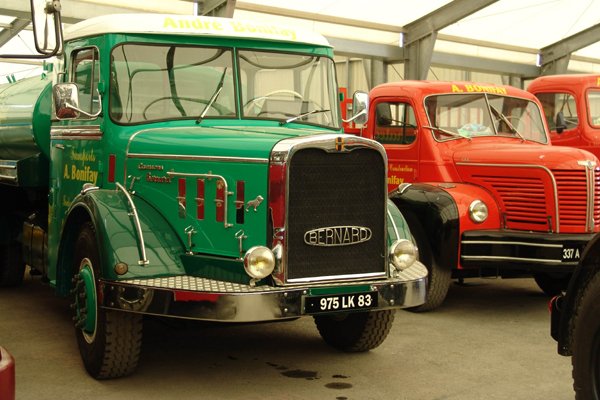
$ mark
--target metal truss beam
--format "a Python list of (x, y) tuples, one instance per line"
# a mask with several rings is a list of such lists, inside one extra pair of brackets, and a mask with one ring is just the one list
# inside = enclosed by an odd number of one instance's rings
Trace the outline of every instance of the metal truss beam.
[(600, 33), (600, 23), (543, 48), (540, 51), (541, 65), (542, 63), (541, 71), (542, 75), (565, 73), (567, 69), (572, 53), (583, 48), (593, 44), (599, 41)]

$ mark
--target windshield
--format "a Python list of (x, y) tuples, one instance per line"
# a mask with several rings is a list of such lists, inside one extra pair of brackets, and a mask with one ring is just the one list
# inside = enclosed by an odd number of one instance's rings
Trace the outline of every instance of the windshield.
[(600, 128), (600, 91), (596, 90), (590, 90), (588, 93), (588, 105), (589, 109), (590, 121), (591, 125), (596, 128)]
[(440, 141), (461, 138), (467, 138), (483, 136), (509, 136), (543, 143), (547, 143), (547, 137), (539, 108), (536, 104), (528, 99), (495, 95), (485, 93), (483, 94), (447, 94), (427, 97), (425, 101), (430, 127), (435, 138)]
[[(204, 118), (217, 117), (236, 117), (233, 71), (233, 58), (231, 49), (183, 46), (169, 46), (134, 44), (125, 44), (117, 47), (113, 50), (111, 60), (110, 115), (113, 120), (120, 123), (136, 123), (161, 120), (189, 118), (196, 119), (205, 112)], [(218, 97), (212, 98), (220, 88)]]
[(337, 93), (333, 61), (329, 58), (317, 56), (300, 54), (291, 54), (246, 50), (239, 50), (239, 64), (243, 106), (242, 111), (245, 118), (273, 119), (281, 121), (320, 125), (337, 128), (339, 123), (337, 100)]

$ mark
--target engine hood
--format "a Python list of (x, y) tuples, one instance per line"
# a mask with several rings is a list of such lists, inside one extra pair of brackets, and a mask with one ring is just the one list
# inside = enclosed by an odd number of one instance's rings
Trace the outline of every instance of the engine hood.
[(295, 137), (320, 134), (324, 131), (308, 130), (292, 130), (288, 128), (270, 127), (237, 127), (178, 127), (147, 129), (139, 131), (133, 134), (129, 142), (127, 151), (128, 155), (136, 154), (153, 155), (201, 156), (214, 157), (230, 157), (256, 159), (268, 159), (271, 150), (276, 143), (284, 139)]
[(475, 140), (464, 143), (456, 147), (452, 157), (456, 165), (478, 164), (525, 165), (536, 165), (545, 167), (549, 169), (566, 169), (581, 168), (582, 162), (592, 161), (597, 162), (597, 158), (592, 154), (584, 150), (569, 147), (534, 144), (530, 142), (521, 143), (518, 145), (513, 139), (508, 143), (498, 143), (498, 141), (479, 143)]

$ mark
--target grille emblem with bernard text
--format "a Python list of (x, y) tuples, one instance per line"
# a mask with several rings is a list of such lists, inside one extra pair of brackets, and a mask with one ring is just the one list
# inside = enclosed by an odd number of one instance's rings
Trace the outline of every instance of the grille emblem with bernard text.
[(333, 226), (331, 227), (323, 227), (310, 230), (304, 233), (304, 241), (307, 245), (314, 246), (321, 246), (328, 247), (352, 245), (368, 241), (372, 236), (372, 230), (366, 227), (356, 226)]

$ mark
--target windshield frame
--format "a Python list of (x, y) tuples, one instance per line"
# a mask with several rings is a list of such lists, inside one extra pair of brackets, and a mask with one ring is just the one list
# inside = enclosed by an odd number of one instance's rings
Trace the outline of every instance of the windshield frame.
[[(335, 63), (332, 57), (324, 52), (311, 49), (295, 49), (275, 48), (271, 46), (260, 47), (246, 46), (237, 47), (235, 43), (220, 43), (213, 41), (206, 43), (186, 43), (162, 41), (150, 42), (142, 40), (128, 40), (115, 43), (109, 51), (109, 59), (108, 68), (111, 78), (108, 85), (107, 114), (113, 123), (125, 126), (184, 120), (199, 121), (221, 119), (232, 121), (250, 120), (255, 121), (276, 121), (283, 125), (302, 124), (334, 130), (341, 130), (341, 116), (338, 98), (338, 87)], [(197, 115), (193, 112), (183, 115), (177, 115), (173, 113), (163, 118), (156, 118), (144, 119), (138, 109), (138, 116), (130, 121), (125, 117), (115, 118), (115, 106), (121, 107), (121, 112), (125, 115), (125, 100), (127, 99), (132, 72), (126, 71), (126, 75), (117, 89), (112, 77), (117, 74), (115, 67), (115, 55), (121, 47), (126, 49), (127, 45), (140, 46), (147, 48), (155, 47), (162, 48), (166, 51), (171, 47), (180, 48), (218, 49), (231, 56), (230, 66), (231, 76), (228, 83), (232, 85), (231, 95), (234, 108), (231, 115), (209, 115), (199, 118), (203, 107), (199, 107)], [(314, 94), (326, 99), (331, 103), (324, 107), (331, 120), (324, 123), (315, 123), (310, 120), (311, 116), (322, 112), (309, 113), (308, 118), (299, 118), (287, 123), (281, 123), (290, 118), (254, 118), (244, 115), (241, 104), (243, 93), (239, 54), (244, 51), (280, 54), (294, 56), (312, 57), (319, 62), (328, 64), (319, 69), (324, 75), (322, 81), (326, 90)], [(156, 93), (156, 97), (168, 97), (171, 93), (168, 89), (170, 78), (165, 76), (161, 82), (168, 87), (162, 91), (166, 96)], [(155, 70), (167, 74), (165, 61)], [(214, 82), (210, 81), (212, 86), (217, 86), (219, 80), (215, 78)], [(175, 70), (189, 65), (175, 65)], [(127, 70), (124, 65), (121, 70)], [(135, 91), (130, 95), (135, 97)], [(139, 62), (143, 62), (142, 56)], [(122, 100), (120, 106), (118, 100)], [(151, 57), (147, 58), (152, 61)]]
[[(600, 129), (600, 89), (596, 88), (589, 88), (586, 92), (585, 96), (588, 119), (590, 126), (596, 129)], [(592, 108), (592, 104), (593, 104), (599, 107), (597, 114), (594, 115)], [(594, 93), (594, 96), (592, 100), (591, 94)]]
[[(540, 106), (535, 100), (524, 97), (482, 92), (476, 92), (472, 93), (436, 93), (428, 95), (423, 98), (423, 105), (427, 119), (428, 127), (435, 141), (441, 143), (456, 140), (466, 139), (469, 140), (482, 137), (492, 137), (515, 138), (522, 141), (531, 141), (537, 143), (546, 144), (550, 143), (549, 134), (547, 127), (543, 120), (543, 115)], [(457, 131), (455, 136), (448, 135), (448, 138), (439, 138), (435, 132), (440, 126), (432, 123), (432, 119), (427, 101), (434, 97), (443, 97), (450, 96), (478, 97), (483, 98), (486, 104), (487, 113), (486, 117), (492, 122), (490, 125), (492, 129), (488, 129), (489, 133), (479, 134), (468, 136), (463, 136)], [(538, 121), (543, 132), (544, 140), (535, 140), (523, 134), (523, 132), (512, 133), (498, 132), (496, 125), (494, 121), (498, 119), (492, 110), (493, 98), (491, 101), (489, 97), (498, 98), (514, 99), (527, 102), (528, 106), (533, 105), (537, 111)]]
[[(236, 71), (238, 75), (238, 95), (241, 106), (240, 115), (241, 119), (257, 121), (276, 121), (281, 126), (295, 123), (305, 125), (337, 130), (341, 129), (341, 115), (339, 97), (339, 87), (337, 81), (337, 72), (335, 66), (335, 61), (327, 55), (316, 53), (303, 52), (288, 50), (242, 47), (236, 48)], [(322, 106), (322, 108), (318, 108), (302, 110), (295, 114), (290, 114), (286, 116), (282, 114), (278, 117), (261, 117), (248, 115), (245, 111), (246, 106), (252, 101), (269, 96), (257, 96), (246, 100), (242, 78), (241, 55), (245, 52), (250, 52), (268, 54), (270, 53), (291, 56), (311, 57), (319, 61), (324, 60), (328, 63), (324, 67), (327, 74), (325, 85), (326, 90), (321, 90), (320, 93), (324, 93), (325, 97), (329, 97), (330, 104), (316, 104)], [(312, 122), (301, 119), (307, 117), (329, 113), (331, 120), (328, 124)], [(285, 92), (291, 95), (294, 91), (286, 89), (279, 89), (274, 92)], [(309, 65), (311, 62), (299, 62), (295, 66)], [(281, 68), (282, 71), (290, 68)]]

